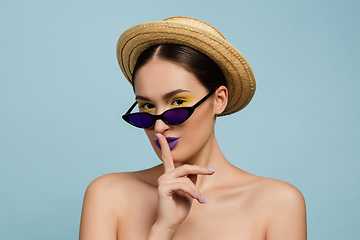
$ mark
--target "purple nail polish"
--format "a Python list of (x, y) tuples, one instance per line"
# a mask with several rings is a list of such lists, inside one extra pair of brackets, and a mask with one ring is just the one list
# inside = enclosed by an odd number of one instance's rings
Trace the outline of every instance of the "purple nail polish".
[(215, 172), (215, 169), (213, 168), (208, 168), (208, 171), (213, 172)]
[(195, 193), (196, 198), (199, 199), (199, 197), (197, 193)]
[(156, 134), (155, 132), (155, 136), (157, 140), (159, 140)]
[(204, 197), (202, 195), (201, 199), (204, 204), (206, 204), (206, 201)]

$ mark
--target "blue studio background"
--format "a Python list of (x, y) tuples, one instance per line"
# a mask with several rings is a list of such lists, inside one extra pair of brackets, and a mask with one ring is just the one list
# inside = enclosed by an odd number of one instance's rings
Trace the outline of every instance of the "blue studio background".
[(93, 179), (106, 173), (144, 169), (159, 163), (143, 131), (134, 128), (122, 121), (121, 116), (134, 101), (133, 90), (123, 76), (116, 60), (115, 49), (118, 38), (124, 30), (138, 23), (160, 20), (172, 16), (182, 15), (200, 19), (213, 25), (247, 58), (253, 68), (257, 82), (257, 90), (251, 103), (242, 111), (230, 116), (218, 119), (216, 130), (219, 143), (226, 157), (235, 165), (251, 173), (283, 180), (297, 186), (304, 195), (307, 203), (308, 239), (359, 239), (358, 230), (360, 223), (360, 112), (359, 83), (360, 1), (327, 1), (291, 1), (287, 0), (263, 1), (200, 0), (166, 1), (113, 1), (47, 0), (23, 1), (16, 0), (0, 2), (0, 240), (21, 239), (40, 240), (77, 239), (83, 196), (87, 186)]

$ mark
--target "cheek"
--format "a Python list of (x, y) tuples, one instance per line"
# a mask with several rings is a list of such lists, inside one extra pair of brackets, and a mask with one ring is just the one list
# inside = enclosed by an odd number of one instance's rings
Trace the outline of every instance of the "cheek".
[(192, 116), (184, 127), (184, 131), (183, 133), (188, 135), (189, 136), (193, 136), (194, 138), (198, 138), (203, 137), (211, 133), (212, 127), (212, 118), (205, 112), (202, 114), (200, 114)]
[(214, 130), (214, 122), (213, 117), (210, 113), (210, 111), (204, 111), (191, 117), (179, 130), (179, 132), (181, 139), (177, 147), (174, 148), (173, 153), (174, 161), (183, 161), (189, 159), (202, 149), (208, 141), (212, 135)]
[(207, 133), (212, 131), (214, 126), (214, 115), (212, 111), (212, 107), (209, 103), (209, 105), (204, 105), (203, 108), (196, 109), (192, 116), (190, 117), (188, 121), (188, 125), (189, 129), (191, 129), (195, 131), (199, 134), (207, 134)]

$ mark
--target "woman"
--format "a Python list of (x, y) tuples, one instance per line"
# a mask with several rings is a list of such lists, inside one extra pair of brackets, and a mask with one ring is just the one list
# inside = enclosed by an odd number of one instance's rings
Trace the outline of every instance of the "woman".
[[(80, 228), (80, 240), (101, 239), (157, 239), (231, 239), (302, 240), (306, 239), (306, 223), (305, 204), (302, 194), (293, 186), (278, 180), (260, 177), (248, 173), (230, 164), (223, 155), (216, 141), (214, 128), (217, 116), (231, 114), (245, 107), (252, 98), (255, 88), (255, 80), (250, 66), (243, 56), (213, 27), (195, 19), (180, 17), (174, 17), (163, 21), (140, 24), (124, 32), (117, 45), (117, 54), (120, 66), (125, 75), (133, 86), (137, 100), (123, 117), (125, 121), (137, 127), (144, 129), (151, 144), (162, 164), (146, 170), (137, 172), (108, 174), (93, 181), (89, 186), (85, 195)], [(137, 104), (140, 113), (131, 113)], [(125, 159), (133, 161), (137, 159)]]

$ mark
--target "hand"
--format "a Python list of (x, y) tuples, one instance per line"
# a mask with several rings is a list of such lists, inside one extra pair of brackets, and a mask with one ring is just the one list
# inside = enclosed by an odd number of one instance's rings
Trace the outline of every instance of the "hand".
[(197, 175), (210, 175), (214, 173), (214, 170), (194, 165), (185, 165), (175, 168), (172, 156), (167, 142), (165, 138), (162, 134), (158, 133), (157, 136), (161, 146), (162, 158), (164, 169), (164, 174), (158, 178), (158, 191), (159, 195), (158, 208), (158, 216), (156, 224), (174, 232), (188, 214), (191, 208), (193, 200), (196, 199), (201, 205), (206, 203), (204, 198), (196, 185)]

